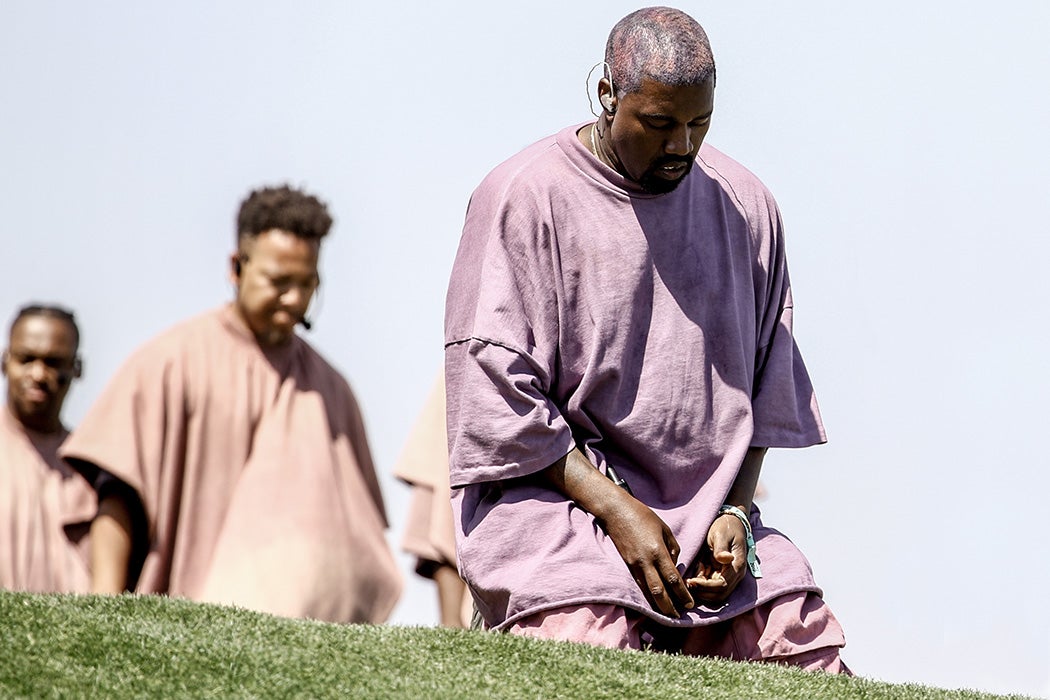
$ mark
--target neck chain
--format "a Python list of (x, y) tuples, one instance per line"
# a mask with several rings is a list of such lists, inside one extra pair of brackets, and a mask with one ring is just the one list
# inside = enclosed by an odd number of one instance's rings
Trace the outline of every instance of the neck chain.
[(592, 126), (590, 137), (592, 150), (596, 158), (605, 165), (609, 165), (609, 164), (599, 151), (596, 137), (597, 127), (597, 120)]

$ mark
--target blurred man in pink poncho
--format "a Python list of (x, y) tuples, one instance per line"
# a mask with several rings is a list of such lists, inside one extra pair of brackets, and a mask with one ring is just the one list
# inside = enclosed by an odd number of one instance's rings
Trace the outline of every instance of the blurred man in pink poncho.
[(810, 380), (792, 335), (793, 308), (780, 215), (772, 196), (752, 173), (704, 142), (714, 111), (715, 65), (705, 32), (695, 20), (677, 10), (657, 6), (627, 16), (611, 30), (597, 96), (603, 111), (596, 122), (574, 126), (534, 144), (496, 168), (472, 195), (447, 297), (445, 332), (449, 446), (459, 565), (487, 627), (532, 636), (787, 664), (847, 673), (838, 652), (845, 640), (803, 555), (784, 535), (764, 525), (752, 501), (767, 448), (821, 444), (826, 440)]
[(403, 549), (416, 557), (415, 573), (433, 580), (437, 588), (440, 624), (449, 627), (466, 627), (471, 623), (472, 600), (464, 583), (458, 574), (455, 553), (455, 532), (450, 501), (444, 381), (442, 375), (434, 385), (403, 449), (394, 471), (397, 477), (412, 487), (411, 497), (402, 544)]
[(387, 618), (399, 594), (402, 581), (384, 536), (386, 517), (360, 411), (346, 380), (293, 330), (298, 323), (308, 327), (307, 308), (319, 284), (318, 263), (321, 244), (332, 222), (325, 206), (313, 196), (287, 187), (257, 189), (242, 203), (237, 221), (236, 251), (230, 257), (229, 277), (236, 290), (233, 302), (182, 323), (147, 343), (127, 360), (62, 450), (63, 457), (97, 483), (101, 512), (92, 527), (93, 589), (112, 594), (126, 589), (236, 605), (275, 614), (340, 622), (380, 622)]
[(8, 341), (0, 357), (0, 365), (7, 384), (6, 403), (0, 410), (0, 588), (37, 592), (87, 592), (90, 588), (88, 570), (88, 530), (97, 506), (92, 485), (59, 459), (58, 448), (69, 433), (59, 417), (72, 382), (80, 376), (79, 329), (72, 313), (57, 306), (31, 304), (20, 309), (10, 327)]

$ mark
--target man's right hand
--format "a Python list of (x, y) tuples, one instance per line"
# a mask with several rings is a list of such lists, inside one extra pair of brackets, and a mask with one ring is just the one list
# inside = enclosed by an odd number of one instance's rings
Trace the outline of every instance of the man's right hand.
[(646, 505), (624, 493), (625, 497), (619, 505), (606, 509), (599, 519), (627, 566), (632, 576), (653, 609), (669, 617), (679, 617), (681, 608), (688, 609), (694, 607), (694, 601), (682, 576), (677, 568), (676, 563), (680, 548), (674, 536), (666, 524)]
[(693, 608), (694, 601), (676, 564), (680, 548), (669, 528), (652, 510), (600, 473), (577, 448), (540, 473), (550, 485), (595, 517), (606, 531), (646, 599), (655, 610), (671, 618), (679, 617), (681, 608)]

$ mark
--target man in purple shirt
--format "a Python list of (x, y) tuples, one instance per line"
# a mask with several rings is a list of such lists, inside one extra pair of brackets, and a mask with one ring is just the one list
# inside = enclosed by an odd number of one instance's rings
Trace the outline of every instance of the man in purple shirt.
[(792, 303), (779, 210), (766, 188), (746, 169), (703, 142), (712, 118), (716, 67), (701, 25), (680, 11), (659, 7), (632, 12), (613, 28), (606, 48), (605, 73), (596, 90), (603, 112), (595, 123), (573, 126), (528, 148), (496, 168), (473, 193), (448, 293), (445, 330), (450, 468), (460, 567), (487, 627), (532, 636), (782, 663), (848, 673), (838, 654), (845, 639), (800, 551), (782, 534), (764, 526), (752, 501), (767, 447), (804, 447), (826, 441), (813, 390), (792, 334)]

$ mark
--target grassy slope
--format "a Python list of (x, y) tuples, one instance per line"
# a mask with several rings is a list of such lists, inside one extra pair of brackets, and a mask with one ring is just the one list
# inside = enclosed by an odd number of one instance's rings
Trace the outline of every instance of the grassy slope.
[(760, 665), (609, 650), (483, 633), (427, 628), (344, 626), (275, 618), (250, 612), (156, 597), (111, 598), (27, 595), (0, 591), (0, 697), (224, 697), (479, 698), (693, 698), (716, 699), (823, 698), (876, 700), (883, 698), (961, 699), (997, 697), (968, 691), (950, 691), (911, 685), (892, 685)]

